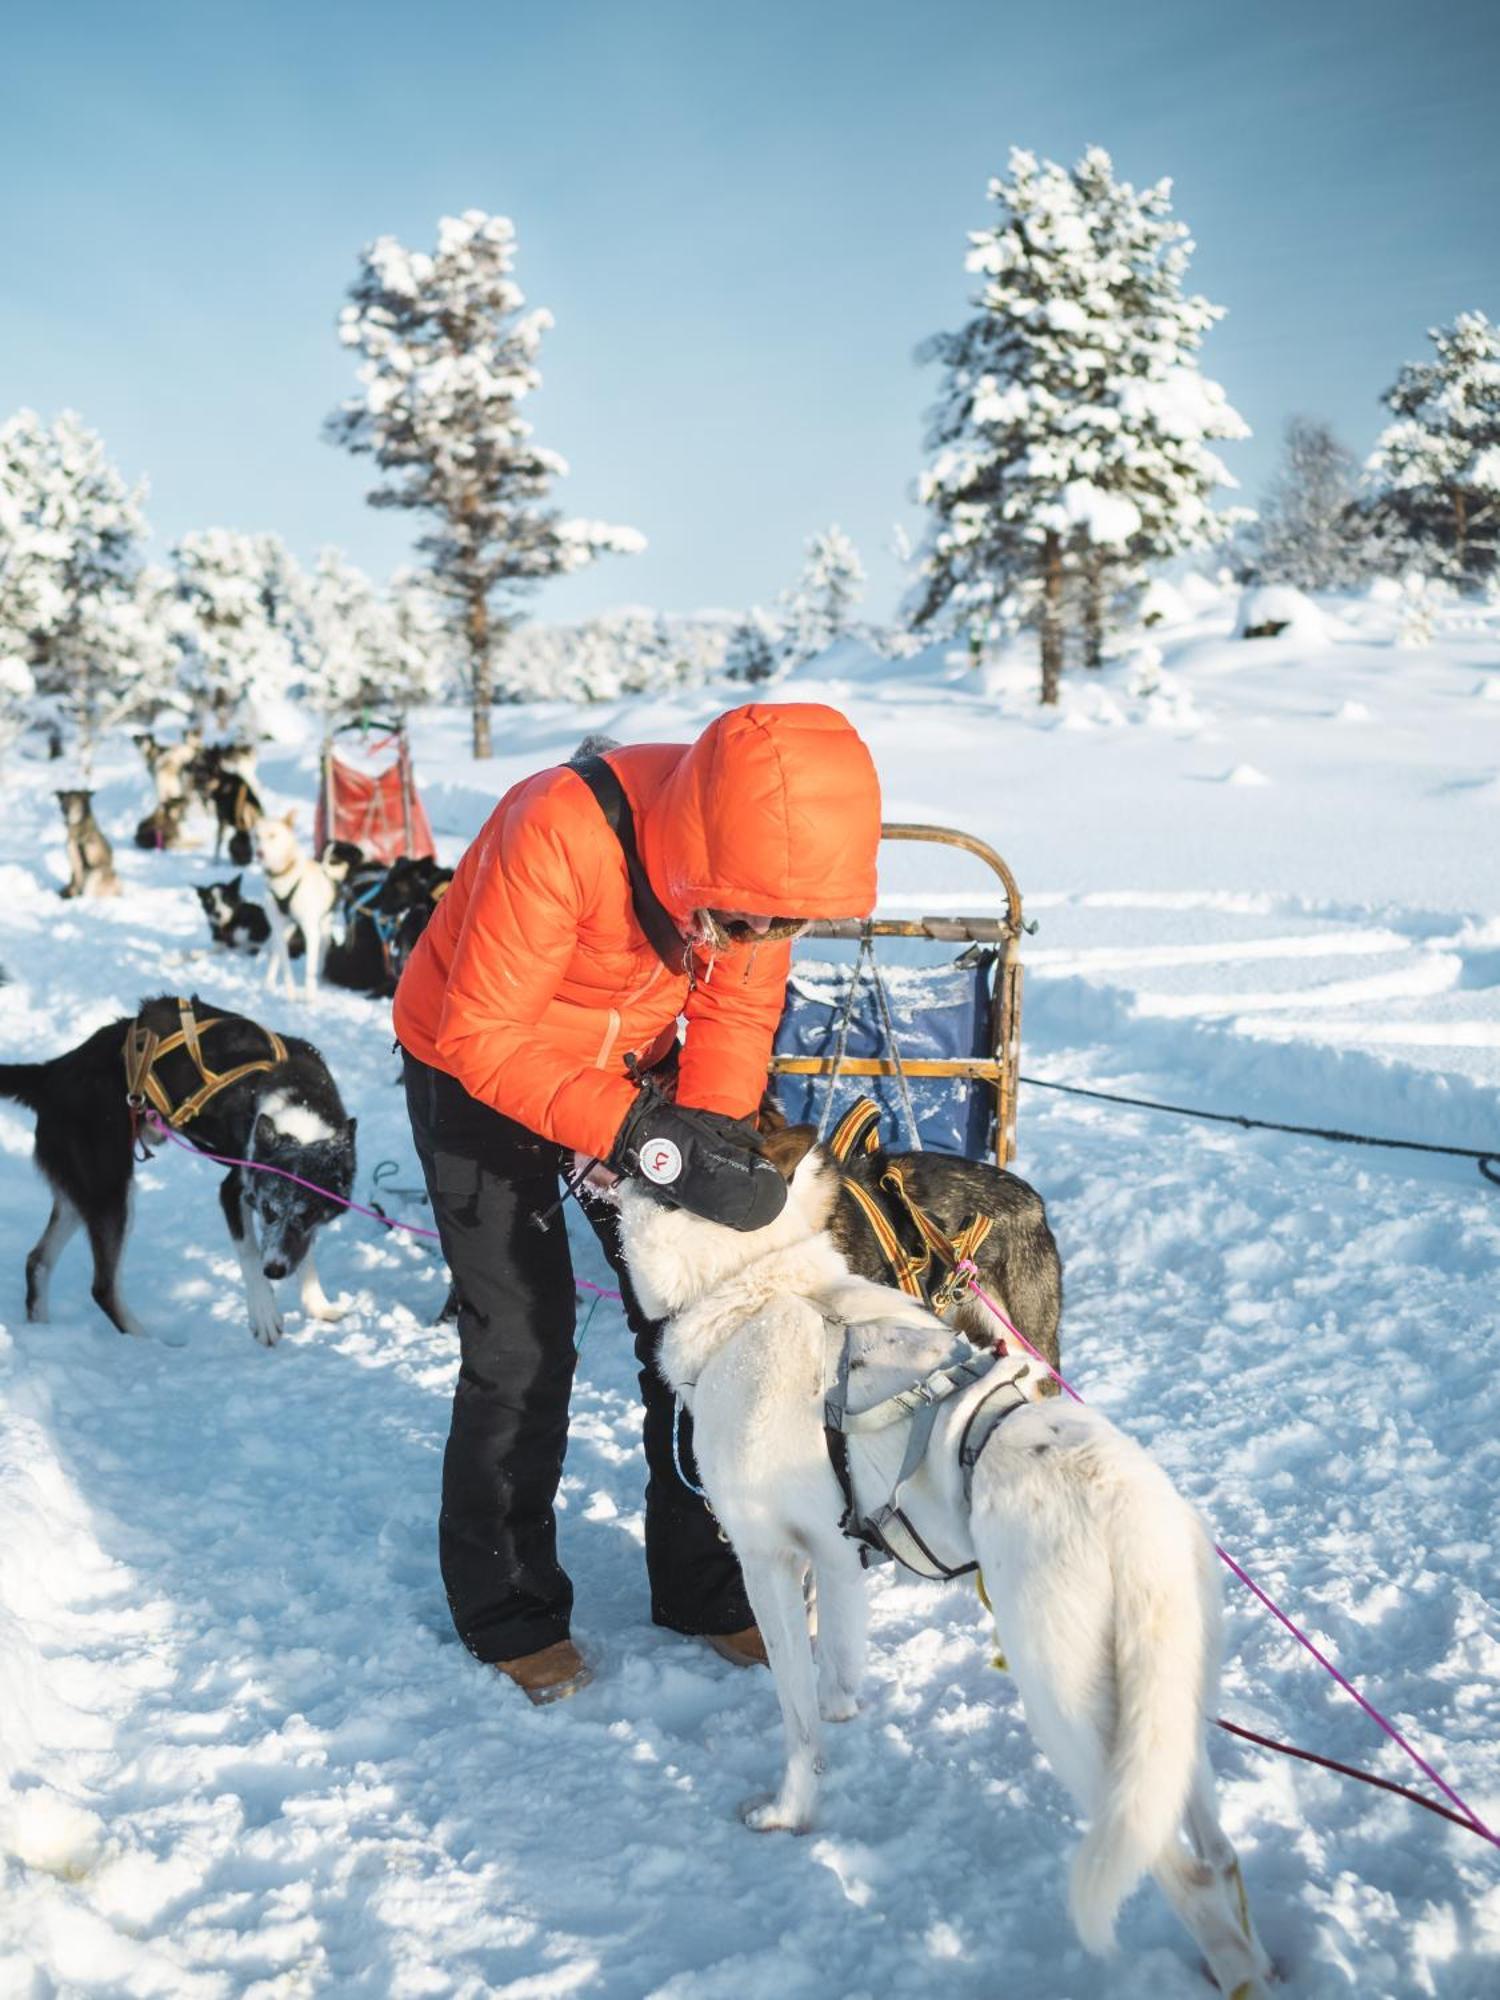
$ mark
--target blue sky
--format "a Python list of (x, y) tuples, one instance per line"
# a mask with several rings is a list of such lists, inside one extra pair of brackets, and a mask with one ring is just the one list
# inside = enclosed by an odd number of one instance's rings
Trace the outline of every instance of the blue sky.
[(367, 508), (368, 466), (321, 441), (321, 420), (354, 381), (333, 325), (360, 246), (381, 232), (429, 246), (439, 215), (474, 205), (514, 217), (522, 288), (556, 315), (532, 409), (538, 437), (571, 460), (565, 507), (643, 529), (651, 549), (546, 588), (533, 615), (564, 618), (628, 600), (679, 609), (769, 600), (797, 571), (805, 537), (834, 519), (856, 537), (871, 571), (873, 610), (889, 610), (899, 586), (892, 527), (921, 527), (911, 496), (933, 376), (911, 360), (918, 339), (964, 315), (964, 233), (986, 220), (985, 184), (1015, 142), (1068, 162), (1095, 141), (1138, 183), (1168, 174), (1199, 246), (1192, 283), (1230, 310), (1204, 357), (1257, 434), (1225, 455), (1253, 499), (1292, 411), (1325, 415), (1362, 454), (1381, 419), (1377, 397), (1433, 324), (1474, 306), (1500, 318), (1500, 146), (1495, 138), (1500, 9), (1490, 0), (1248, 0), (1232, 9), (1209, 0), (1076, 0), (1065, 8), (952, 0), (931, 9), (879, 0), (507, 4), (95, 5), (16, 8), (6, 22), (0, 156), (0, 409), (77, 407), (130, 476), (149, 475), (157, 552), (193, 525), (276, 529), (305, 557), (331, 542), (380, 575), (405, 558), (415, 519)]

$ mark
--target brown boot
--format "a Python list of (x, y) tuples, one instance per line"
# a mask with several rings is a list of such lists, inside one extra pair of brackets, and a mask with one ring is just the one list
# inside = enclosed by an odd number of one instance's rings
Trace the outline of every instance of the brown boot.
[(533, 1653), (493, 1663), (497, 1670), (515, 1682), (535, 1706), (548, 1705), (568, 1698), (587, 1686), (594, 1679), (593, 1671), (570, 1639), (564, 1639)]
[(741, 1667), (768, 1666), (768, 1658), (763, 1638), (757, 1626), (752, 1624), (737, 1631), (725, 1634), (702, 1634), (707, 1645), (724, 1660)]

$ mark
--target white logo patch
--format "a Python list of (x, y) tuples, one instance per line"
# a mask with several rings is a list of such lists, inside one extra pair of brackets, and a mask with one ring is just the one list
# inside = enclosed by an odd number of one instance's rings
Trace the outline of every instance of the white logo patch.
[(662, 1138), (647, 1142), (640, 1155), (640, 1170), (645, 1177), (657, 1185), (670, 1185), (679, 1177), (683, 1165), (681, 1151), (671, 1139)]

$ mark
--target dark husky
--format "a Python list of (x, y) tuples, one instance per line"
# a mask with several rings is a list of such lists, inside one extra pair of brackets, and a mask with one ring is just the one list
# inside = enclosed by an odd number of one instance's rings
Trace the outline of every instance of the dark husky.
[[(921, 1254), (924, 1240), (898, 1194), (882, 1183), (894, 1168), (914, 1204), (951, 1240), (977, 1216), (989, 1217), (992, 1227), (973, 1253), (980, 1285), (1054, 1368), (1058, 1365), (1062, 1287), (1061, 1260), (1041, 1196), (1023, 1179), (990, 1163), (932, 1151), (888, 1153), (878, 1147), (872, 1152), (857, 1147), (836, 1166), (844, 1184), (826, 1228), (855, 1274), (879, 1284), (896, 1283), (892, 1268), (862, 1204), (847, 1186), (856, 1182), (888, 1217), (902, 1252)], [(967, 1294), (943, 1316), (979, 1346), (993, 1346), (1005, 1331), (979, 1299)], [(788, 1121), (770, 1091), (759, 1108), (762, 1131), (784, 1130)], [(935, 1256), (928, 1276), (927, 1297), (949, 1273)]]
[[(313, 1318), (338, 1318), (321, 1289), (312, 1252), (313, 1233), (339, 1213), (355, 1176), (355, 1121), (346, 1115), (333, 1080), (316, 1048), (301, 1039), (275, 1037), (246, 1017), (210, 1008), (195, 996), (189, 1004), (165, 996), (144, 1002), (137, 1017), (116, 1019), (70, 1051), (41, 1063), (0, 1065), (0, 1092), (37, 1113), (35, 1161), (53, 1190), (53, 1212), (26, 1265), (28, 1319), (46, 1321), (49, 1276), (61, 1250), (80, 1225), (86, 1227), (94, 1260), (93, 1297), (122, 1333), (144, 1332), (121, 1297), (118, 1268), (130, 1220), (133, 1169), (132, 1118), (126, 1095), (126, 1043), (135, 1028), (150, 1030), (165, 1045), (153, 1064), (150, 1095), (181, 1114), (181, 1135), (205, 1152), (282, 1169), (280, 1175), (231, 1167), (220, 1186), (220, 1202), (242, 1266), (251, 1331), (269, 1347), (283, 1331), (270, 1284), (300, 1269), (302, 1307)], [(186, 1026), (199, 1054), (181, 1040)], [(150, 1143), (152, 1127), (142, 1122), (141, 1135)]]

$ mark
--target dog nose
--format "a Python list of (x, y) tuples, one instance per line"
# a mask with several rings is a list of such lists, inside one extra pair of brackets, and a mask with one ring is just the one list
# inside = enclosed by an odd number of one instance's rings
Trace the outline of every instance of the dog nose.
[(288, 1267), (283, 1259), (279, 1258), (264, 1265), (264, 1275), (271, 1280), (280, 1280), (286, 1276)]

